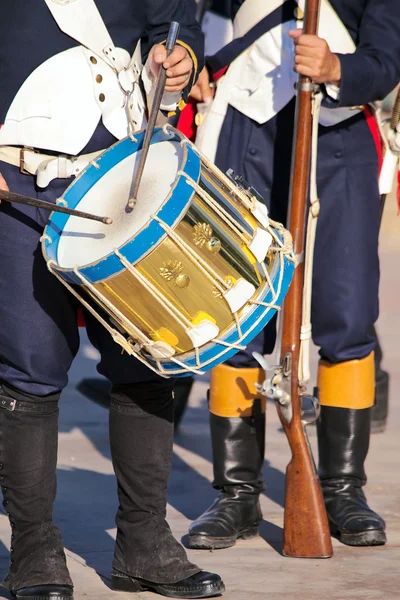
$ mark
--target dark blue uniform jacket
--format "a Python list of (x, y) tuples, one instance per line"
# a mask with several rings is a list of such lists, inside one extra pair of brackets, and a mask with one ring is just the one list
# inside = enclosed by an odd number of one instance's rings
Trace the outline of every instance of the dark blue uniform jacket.
[[(375, 144), (363, 112), (333, 127), (319, 127), (317, 179), (321, 208), (316, 241), (314, 261), (312, 309), (313, 337), (322, 357), (334, 363), (366, 357), (374, 348), (374, 342), (367, 332), (378, 315), (378, 296), (379, 274), (378, 247), (379, 219), (378, 161)], [(342, 72), (339, 106), (355, 106), (383, 98), (400, 82), (400, 3), (396, 0), (331, 0), (331, 3), (351, 35), (357, 47), (355, 54), (339, 55)], [(229, 167), (242, 174), (263, 195), (273, 218), (285, 223), (289, 188), (292, 138), (294, 121), (294, 99), (266, 124), (256, 123), (230, 106), (220, 136), (216, 159), (217, 165), (224, 171)], [(251, 355), (252, 350), (271, 352), (274, 344), (273, 329), (266, 327), (264, 343), (259, 337), (248, 348), (231, 359), (232, 366), (257, 366)], [(241, 2), (237, 0), (219, 0), (223, 15), (233, 17)], [(278, 22), (291, 19), (288, 0), (278, 16)], [(327, 97), (324, 102), (334, 107), (336, 103)], [(257, 31), (258, 37), (266, 32)]]
[[(77, 42), (60, 31), (44, 0), (14, 0), (3, 3), (0, 21), (0, 123), (3, 123), (8, 109), (19, 88), (31, 72), (51, 56), (77, 45)], [(96, 4), (116, 46), (121, 47), (132, 53), (138, 41), (142, 37), (142, 50), (145, 58), (152, 45), (164, 41), (168, 32), (170, 22), (174, 20), (181, 23), (180, 39), (191, 47), (198, 59), (201, 70), (203, 62), (203, 40), (201, 31), (195, 19), (195, 4), (193, 0), (96, 0)]]

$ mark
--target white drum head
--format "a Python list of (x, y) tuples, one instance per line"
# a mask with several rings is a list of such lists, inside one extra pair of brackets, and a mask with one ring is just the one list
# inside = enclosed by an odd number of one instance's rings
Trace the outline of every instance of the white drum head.
[(132, 212), (126, 212), (133, 171), (137, 169), (141, 154), (141, 150), (122, 161), (104, 175), (88, 192), (77, 205), (75, 209), (98, 215), (109, 217), (114, 221), (110, 226), (91, 220), (70, 216), (61, 235), (58, 248), (58, 265), (63, 268), (81, 267), (101, 259), (123, 245), (149, 222), (152, 215), (158, 211), (171, 190), (182, 161), (183, 150), (179, 142), (164, 141), (151, 145), (149, 151), (138, 195), (136, 206)]

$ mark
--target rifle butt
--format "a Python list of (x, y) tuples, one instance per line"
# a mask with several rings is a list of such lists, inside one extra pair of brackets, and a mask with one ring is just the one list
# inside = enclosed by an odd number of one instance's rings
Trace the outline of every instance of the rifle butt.
[(328, 558), (332, 556), (333, 552), (327, 515), (320, 486), (308, 448), (304, 448), (302, 452), (297, 451), (288, 466), (286, 472), (286, 480), (284, 526), (284, 533), (283, 554), (288, 557), (307, 558)]

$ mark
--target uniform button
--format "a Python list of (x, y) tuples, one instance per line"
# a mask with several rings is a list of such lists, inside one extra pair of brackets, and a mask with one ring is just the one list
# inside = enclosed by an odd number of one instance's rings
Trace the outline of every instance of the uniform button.
[(0, 476), (0, 481), (3, 482), (4, 480), (4, 476)]
[(255, 156), (258, 152), (256, 148), (251, 148), (249, 149), (249, 153), (251, 156)]
[(0, 463), (0, 470), (2, 470), (4, 466), (3, 463)]
[(343, 154), (341, 151), (339, 151), (334, 154), (335, 158), (339, 159), (340, 158), (344, 155)]

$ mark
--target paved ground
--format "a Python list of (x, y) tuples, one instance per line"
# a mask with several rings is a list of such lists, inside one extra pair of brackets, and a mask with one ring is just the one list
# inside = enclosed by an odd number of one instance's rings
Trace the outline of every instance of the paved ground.
[[(248, 600), (268, 598), (272, 600), (363, 599), (367, 600), (400, 598), (400, 482), (398, 465), (400, 414), (400, 401), (396, 392), (400, 386), (399, 306), (400, 288), (400, 218), (396, 218), (395, 202), (391, 202), (385, 214), (381, 239), (382, 276), (381, 315), (378, 326), (385, 354), (384, 367), (391, 372), (391, 412), (387, 433), (373, 436), (367, 467), (369, 481), (367, 490), (370, 503), (387, 520), (388, 542), (386, 547), (358, 549), (346, 547), (334, 541), (335, 556), (328, 560), (284, 559), (281, 554), (284, 483), (284, 473), (289, 457), (286, 439), (280, 430), (274, 405), (269, 407), (268, 414), (266, 462), (264, 472), (268, 487), (261, 500), (264, 516), (260, 538), (240, 542), (232, 549), (212, 552), (190, 551), (190, 558), (205, 568), (222, 574), (227, 586), (225, 597), (231, 600)], [(116, 487), (112, 471), (108, 446), (107, 411), (80, 396), (74, 387), (82, 376), (95, 374), (96, 355), (84, 339), (80, 355), (75, 364), (61, 406), (59, 461), (59, 485), (55, 519), (63, 532), (71, 573), (75, 583), (77, 600), (107, 598), (132, 599), (132, 595), (111, 592), (108, 585), (115, 531)], [(189, 410), (175, 444), (174, 464), (169, 491), (169, 519), (175, 535), (184, 542), (188, 526), (212, 501), (214, 493), (209, 484), (212, 475), (205, 395), (207, 383), (199, 380), (194, 389)], [(5, 574), (8, 563), (9, 526), (6, 516), (0, 514), (0, 570)], [(156, 598), (151, 593), (136, 595), (142, 600)], [(8, 596), (0, 592), (1, 599)]]

